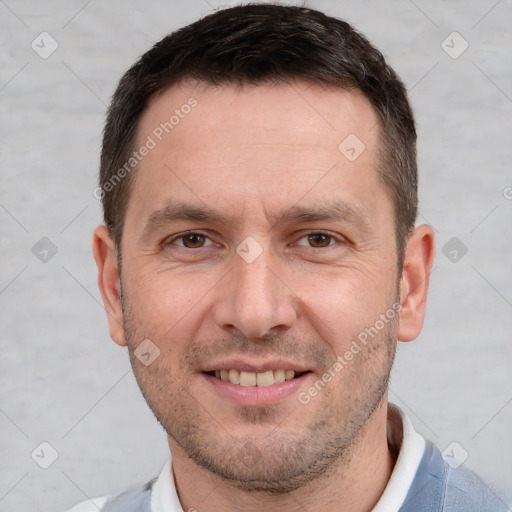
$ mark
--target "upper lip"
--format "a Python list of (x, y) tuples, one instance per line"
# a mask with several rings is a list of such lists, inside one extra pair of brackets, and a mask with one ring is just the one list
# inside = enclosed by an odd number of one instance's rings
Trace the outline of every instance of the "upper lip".
[(253, 358), (250, 362), (247, 358), (230, 358), (210, 363), (200, 370), (203, 372), (209, 372), (217, 370), (223, 370), (236, 369), (242, 371), (260, 373), (265, 371), (282, 369), (287, 370), (294, 370), (297, 372), (304, 372), (312, 370), (303, 364), (284, 360), (282, 359), (274, 359), (262, 361), (257, 361)]

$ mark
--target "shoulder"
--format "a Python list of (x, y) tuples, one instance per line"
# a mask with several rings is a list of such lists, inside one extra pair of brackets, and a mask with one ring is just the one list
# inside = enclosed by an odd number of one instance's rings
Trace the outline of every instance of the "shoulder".
[(422, 510), (424, 506), (430, 507), (435, 506), (435, 510), (463, 510), (467, 512), (502, 512), (510, 510), (500, 496), (499, 492), (483, 480), (475, 473), (463, 467), (452, 468), (443, 458), (437, 447), (427, 440), (425, 447), (425, 452), (401, 511), (404, 512)]
[(156, 478), (147, 483), (135, 485), (121, 492), (93, 499), (88, 500), (77, 505), (66, 512), (151, 512), (151, 504), (150, 506), (152, 488)]
[(102, 511), (104, 506), (107, 501), (109, 497), (105, 496), (103, 497), (95, 498), (83, 502), (66, 511), (67, 512), (95, 512)]
[(498, 490), (491, 484), (483, 480), (477, 473), (461, 467), (454, 469), (445, 463), (446, 467), (446, 485), (444, 502), (455, 510), (462, 510), (482, 512), (497, 512), (510, 510), (503, 500)]

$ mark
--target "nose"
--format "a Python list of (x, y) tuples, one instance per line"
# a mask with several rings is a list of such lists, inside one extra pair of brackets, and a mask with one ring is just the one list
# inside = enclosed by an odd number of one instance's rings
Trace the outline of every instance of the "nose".
[(225, 330), (236, 331), (248, 338), (260, 338), (266, 335), (281, 333), (291, 327), (298, 317), (298, 298), (289, 287), (284, 275), (280, 274), (278, 266), (265, 250), (255, 261), (248, 263), (237, 255), (233, 270), (219, 290), (219, 295), (214, 308), (214, 320), (219, 327)]

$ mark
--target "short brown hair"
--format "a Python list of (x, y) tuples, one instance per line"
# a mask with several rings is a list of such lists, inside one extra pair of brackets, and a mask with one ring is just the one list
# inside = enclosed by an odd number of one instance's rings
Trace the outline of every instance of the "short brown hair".
[(415, 123), (404, 85), (379, 51), (364, 37), (345, 22), (309, 8), (260, 4), (233, 7), (218, 11), (170, 34), (152, 47), (124, 74), (112, 98), (104, 131), (99, 183), (106, 224), (120, 251), (123, 227), (133, 174), (124, 172), (122, 178), (111, 184), (133, 153), (139, 120), (153, 95), (189, 77), (212, 85), (232, 83), (262, 84), (267, 82), (300, 79), (319, 84), (329, 84), (345, 89), (359, 89), (372, 104), (380, 118), (381, 132), (379, 176), (391, 195), (395, 212), (395, 229), (399, 269), (402, 265), (404, 250), (408, 236), (413, 229), (417, 213), (417, 176)]

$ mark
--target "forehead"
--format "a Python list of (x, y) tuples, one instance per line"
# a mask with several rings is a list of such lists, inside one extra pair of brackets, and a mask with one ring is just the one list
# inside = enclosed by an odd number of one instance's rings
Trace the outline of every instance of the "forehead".
[(348, 205), (351, 200), (356, 208), (365, 209), (365, 199), (377, 204), (379, 198), (368, 196), (368, 191), (377, 186), (377, 145), (379, 125), (378, 117), (370, 103), (360, 91), (350, 91), (300, 82), (255, 86), (224, 85), (215, 87), (189, 81), (178, 84), (154, 96), (139, 122), (136, 147), (152, 146), (137, 167), (127, 217), (134, 206), (136, 216), (148, 218), (155, 209), (164, 207), (173, 199), (207, 205), (213, 205), (250, 212), (271, 212), (274, 206), (290, 207), (299, 202), (307, 208), (307, 201), (318, 201), (320, 196), (343, 196)]
[(301, 150), (305, 152), (337, 149), (338, 144), (348, 135), (356, 131), (362, 141), (371, 145), (378, 130), (378, 117), (370, 103), (360, 90), (347, 91), (333, 86), (314, 84), (300, 81), (262, 85), (241, 85), (229, 84), (218, 86), (187, 80), (162, 91), (152, 98), (139, 123), (138, 136), (139, 141), (147, 135), (153, 133), (157, 139), (165, 138), (164, 144), (168, 146), (178, 146), (186, 139), (186, 149), (205, 151), (211, 146), (218, 147), (219, 138), (216, 134), (230, 132), (229, 143), (255, 146), (259, 143), (281, 145), (281, 151), (288, 145), (293, 152)]

